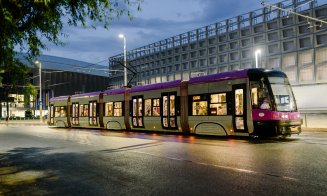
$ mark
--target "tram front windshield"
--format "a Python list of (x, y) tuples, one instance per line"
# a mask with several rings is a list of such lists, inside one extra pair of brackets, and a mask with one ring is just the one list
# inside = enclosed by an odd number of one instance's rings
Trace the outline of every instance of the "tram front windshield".
[(278, 77), (268, 77), (269, 82), (270, 82), (274, 100), (276, 105), (276, 110), (279, 111), (295, 111), (296, 109), (296, 105), (294, 97), (292, 91), (291, 87), (287, 79), (288, 78)]

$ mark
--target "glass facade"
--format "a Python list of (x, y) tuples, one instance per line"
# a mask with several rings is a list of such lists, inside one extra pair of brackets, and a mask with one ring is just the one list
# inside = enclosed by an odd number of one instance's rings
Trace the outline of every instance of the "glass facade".
[[(262, 51), (258, 58), (258, 66), (264, 68), (277, 69), (286, 72), (290, 79), (291, 85), (312, 84), (326, 82), (325, 69), (327, 62), (327, 25), (318, 23), (299, 16), (282, 11), (278, 11), (274, 9), (262, 8), (251, 12), (184, 33), (158, 42), (128, 51), (127, 55), (127, 59), (131, 60), (134, 66), (140, 69), (138, 73), (148, 73), (135, 78), (132, 84), (149, 84), (159, 82), (154, 78), (162, 78), (161, 82), (179, 79), (187, 80), (191, 77), (196, 77), (200, 71), (203, 75), (255, 67), (256, 62), (254, 52), (259, 49)], [(315, 1), (305, 0), (301, 1), (287, 0), (276, 4), (276, 6), (286, 9), (297, 7), (297, 12), (308, 16), (322, 20), (327, 20), (327, 1)], [(114, 88), (123, 86), (123, 73), (112, 73), (110, 75), (110, 82)], [(116, 62), (123, 59), (123, 53), (110, 57), (109, 68), (114, 70), (122, 68)], [(152, 69), (157, 69), (162, 72), (151, 72)]]

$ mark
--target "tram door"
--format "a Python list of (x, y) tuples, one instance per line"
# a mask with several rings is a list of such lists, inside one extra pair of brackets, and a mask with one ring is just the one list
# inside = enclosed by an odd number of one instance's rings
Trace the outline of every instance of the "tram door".
[(144, 128), (144, 123), (143, 110), (143, 96), (133, 96), (132, 99), (132, 123), (133, 127), (138, 128)]
[(234, 131), (237, 132), (248, 132), (247, 128), (246, 109), (246, 85), (244, 84), (240, 84), (238, 85), (233, 85), (233, 107), (232, 111), (233, 117), (233, 123)]
[(177, 129), (177, 125), (176, 104), (177, 96), (176, 92), (170, 92), (168, 93), (163, 93), (162, 96), (162, 111), (163, 109), (162, 116), (162, 127), (165, 129), (170, 129), (174, 130)]
[(96, 101), (93, 101), (89, 102), (89, 125), (94, 126), (98, 125), (97, 124), (97, 103)]
[(79, 115), (78, 117), (79, 111), (78, 112), (79, 107), (79, 103), (72, 103), (72, 124), (74, 125), (78, 125), (79, 123)]

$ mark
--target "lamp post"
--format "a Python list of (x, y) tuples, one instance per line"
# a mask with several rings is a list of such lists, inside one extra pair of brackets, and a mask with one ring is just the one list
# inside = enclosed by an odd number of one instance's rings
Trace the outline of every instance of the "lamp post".
[(127, 87), (127, 67), (126, 52), (126, 38), (124, 34), (119, 34), (119, 38), (122, 38), (124, 43), (124, 86)]
[(40, 118), (41, 123), (42, 121), (42, 87), (41, 78), (42, 80), (41, 73), (42, 73), (41, 68), (41, 62), (37, 60), (38, 61), (34, 61), (36, 62), (34, 63), (39, 65), (39, 92), (40, 90), (39, 98), (39, 102)]
[(256, 67), (257, 68), (259, 67), (258, 63), (259, 64), (258, 60), (259, 61), (258, 57), (261, 53), (261, 50), (259, 49), (255, 51), (255, 55)]

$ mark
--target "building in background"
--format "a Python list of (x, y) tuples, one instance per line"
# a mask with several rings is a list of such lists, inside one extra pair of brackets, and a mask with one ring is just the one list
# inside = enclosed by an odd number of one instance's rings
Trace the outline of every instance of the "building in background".
[[(41, 77), (42, 93), (42, 107), (44, 111), (43, 114), (47, 114), (48, 105), (50, 97), (77, 94), (81, 93), (106, 90), (109, 82), (108, 75), (108, 67), (90, 63), (64, 58), (46, 55), (42, 55), (37, 59), (41, 64), (42, 73)], [(12, 92), (11, 97), (13, 97), (13, 102), (9, 103), (9, 117), (25, 117), (25, 110), (31, 110), (34, 116), (39, 116), (39, 69), (34, 65), (29, 64), (26, 60), (23, 54), (19, 54), (18, 56), (21, 61), (28, 65), (31, 70), (31, 74), (30, 78), (31, 82), (36, 88), (38, 91), (37, 97), (25, 97), (22, 92), (24, 87), (20, 87), (16, 92)], [(0, 112), (1, 118), (5, 118), (7, 116), (6, 112), (6, 102), (1, 102)]]
[[(327, 99), (321, 98), (322, 92), (327, 92), (327, 25), (316, 22), (303, 17), (274, 9), (264, 8), (257, 10), (171, 37), (127, 52), (127, 60), (130, 67), (136, 70), (137, 74), (132, 81), (132, 85), (156, 83), (181, 79), (186, 81), (191, 77), (256, 67), (282, 70), (287, 74), (292, 85), (300, 111), (304, 113), (327, 113)], [(274, 5), (282, 8), (326, 21), (327, 17), (327, 0), (287, 0)], [(123, 85), (123, 73), (110, 70), (122, 70), (123, 53), (109, 58), (109, 68), (110, 83), (115, 88)], [(132, 78), (133, 73), (129, 72), (128, 79)]]

